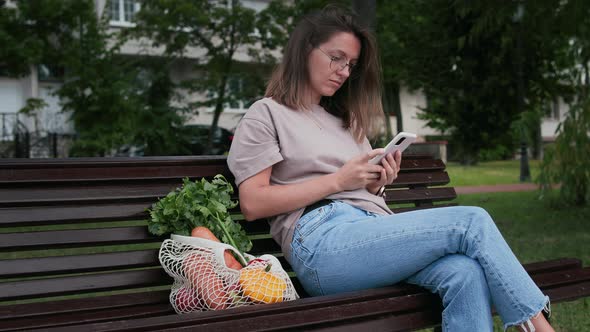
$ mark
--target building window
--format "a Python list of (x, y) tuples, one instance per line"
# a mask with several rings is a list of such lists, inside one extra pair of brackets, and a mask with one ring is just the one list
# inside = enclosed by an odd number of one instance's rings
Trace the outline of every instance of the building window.
[(140, 4), (135, 0), (110, 0), (109, 5), (108, 12), (110, 17), (110, 21), (111, 25), (128, 26), (132, 26), (134, 18), (135, 13), (140, 10)]
[(545, 117), (549, 119), (559, 120), (560, 116), (560, 106), (559, 99), (556, 97), (552, 98), (547, 104), (545, 108)]
[(41, 64), (37, 66), (38, 76), (38, 81), (63, 81), (65, 75), (65, 71), (64, 67), (53, 65)]
[(246, 86), (251, 83), (242, 77), (238, 76), (231, 76), (228, 81), (227, 90), (230, 97), (228, 101), (225, 105), (226, 110), (237, 113), (245, 113), (247, 109), (251, 106), (256, 99), (252, 99), (248, 94)]

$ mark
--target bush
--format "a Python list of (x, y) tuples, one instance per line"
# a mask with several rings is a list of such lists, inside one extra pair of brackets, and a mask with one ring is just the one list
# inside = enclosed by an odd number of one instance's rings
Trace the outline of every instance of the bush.
[(541, 166), (541, 171), (538, 181), (541, 186), (541, 198), (548, 198), (553, 185), (560, 184), (559, 197), (566, 202), (580, 206), (590, 203), (590, 98), (586, 97), (572, 106), (565, 119), (557, 128), (557, 137), (555, 143), (547, 148)]

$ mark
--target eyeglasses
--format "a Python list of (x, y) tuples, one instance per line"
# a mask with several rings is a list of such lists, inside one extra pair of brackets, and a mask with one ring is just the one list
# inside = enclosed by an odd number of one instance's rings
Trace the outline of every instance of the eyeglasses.
[(352, 74), (354, 69), (358, 66), (354, 63), (350, 63), (345, 57), (339, 56), (334, 56), (327, 53), (318, 47), (317, 49), (330, 58), (331, 62), (330, 63), (330, 69), (339, 71), (342, 70), (348, 66), (348, 70), (349, 74)]

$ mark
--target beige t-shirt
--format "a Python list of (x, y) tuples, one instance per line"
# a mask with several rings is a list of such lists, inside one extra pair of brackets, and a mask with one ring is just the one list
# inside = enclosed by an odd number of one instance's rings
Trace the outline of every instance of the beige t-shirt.
[[(264, 98), (254, 103), (247, 112), (237, 127), (227, 161), (237, 185), (252, 176), (271, 166), (272, 170), (270, 180), (271, 185), (287, 185), (301, 182), (338, 171), (349, 159), (372, 150), (366, 137), (361, 144), (357, 143), (350, 130), (343, 128), (341, 119), (329, 113), (318, 105), (313, 105), (311, 112), (294, 110), (276, 102), (271, 98)], [(362, 187), (361, 189), (339, 192), (325, 198), (339, 200), (361, 209), (381, 215), (392, 214), (383, 198), (372, 194)], [(290, 246), (296, 222), (305, 210), (301, 208), (269, 218), (271, 234), (281, 247), (286, 259), (290, 259)]]

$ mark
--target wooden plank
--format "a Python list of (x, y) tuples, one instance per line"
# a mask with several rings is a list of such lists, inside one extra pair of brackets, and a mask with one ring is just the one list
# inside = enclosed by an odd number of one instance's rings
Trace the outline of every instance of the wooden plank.
[[(412, 294), (419, 296), (430, 295), (423, 292), (420, 288), (409, 285), (403, 287), (395, 286), (343, 294), (302, 299), (295, 301), (285, 302), (267, 305), (260, 305), (241, 307), (227, 310), (189, 313), (181, 316), (175, 315), (134, 320), (93, 324), (83, 326), (85, 331), (117, 330), (141, 330), (169, 328), (187, 326), (192, 326), (196, 324), (206, 324), (198, 327), (200, 332), (202, 328), (219, 323), (223, 324), (234, 321), (233, 326), (247, 327), (249, 319), (258, 317), (262, 324), (268, 319), (272, 320), (277, 316), (277, 327), (284, 326), (290, 324), (288, 317), (297, 318), (298, 323), (308, 317), (316, 317), (321, 320), (324, 313), (314, 314), (315, 310), (333, 310), (338, 307), (358, 306), (364, 307), (358, 304), (375, 303), (380, 300), (397, 299), (405, 299)], [(63, 331), (78, 331), (82, 326), (73, 326), (71, 327), (63, 327)], [(402, 305), (409, 307), (416, 306), (413, 301), (401, 301)], [(224, 326), (216, 325), (216, 331), (225, 331)], [(258, 324), (258, 329), (264, 326)], [(306, 314), (310, 312), (313, 316)], [(241, 321), (235, 325), (237, 320)], [(245, 331), (251, 330), (248, 327)], [(369, 310), (374, 308), (365, 308)]]
[(28, 277), (42, 275), (48, 276), (57, 274), (78, 273), (97, 271), (104, 271), (145, 267), (159, 267), (160, 265), (158, 258), (158, 249), (142, 250), (94, 254), (72, 255), (68, 256), (33, 258), (4, 260), (0, 260), (0, 277)]
[(450, 203), (446, 204), (442, 204), (430, 205), (431, 206), (426, 205), (413, 207), (408, 207), (392, 208), (391, 210), (395, 213), (401, 213), (413, 211), (418, 210), (428, 209), (435, 208), (440, 208), (453, 206), (457, 206), (457, 204), (455, 203)]
[(524, 265), (525, 268), (529, 274), (539, 274), (541, 273), (558, 271), (562, 270), (577, 269), (582, 267), (582, 260), (575, 258), (560, 258), (538, 262), (529, 263)]
[(578, 283), (550, 289), (544, 290), (544, 293), (550, 297), (553, 302), (570, 301), (590, 296), (590, 281), (586, 282), (582, 282)]
[[(310, 313), (316, 313), (315, 309), (331, 308), (332, 321), (311, 322), (306, 316), (303, 325), (296, 326), (307, 329), (318, 329), (322, 330), (327, 326), (341, 326), (333, 324), (350, 323), (352, 327), (361, 326), (366, 322), (380, 320), (384, 317), (374, 310), (375, 307), (379, 308), (383, 307), (383, 298), (396, 297), (406, 303), (409, 294), (425, 294), (434, 296), (413, 285), (401, 284), (395, 286), (378, 289), (337, 295), (318, 297), (285, 303), (290, 308), (283, 308), (279, 309), (274, 306), (266, 306), (256, 308), (265, 311), (272, 310), (260, 315), (271, 315), (276, 318), (286, 312), (297, 311), (296, 317), (303, 317)], [(193, 321), (191, 325), (194, 329), (194, 324), (206, 324), (204, 327), (213, 325), (219, 328), (229, 320), (233, 319), (241, 313), (235, 309), (216, 312), (196, 313), (199, 317), (199, 321)], [(529, 273), (536, 270), (543, 271), (550, 267), (557, 270), (560, 263), (563, 268), (577, 266), (579, 260), (562, 259), (545, 262), (524, 265)], [(351, 304), (355, 305), (362, 301), (366, 302), (363, 308), (373, 308), (363, 313), (356, 309), (351, 309)], [(181, 320), (172, 318), (173, 325), (166, 325), (165, 329), (176, 328), (182, 328), (186, 325), (177, 326), (176, 321)], [(239, 321), (240, 326), (257, 329), (262, 327), (259, 325), (249, 326), (247, 322)], [(259, 310), (255, 312), (247, 312), (246, 316), (259, 316)], [(101, 315), (94, 316), (82, 314), (90, 321)], [(430, 305), (437, 302), (438, 298), (434, 297), (434, 300), (427, 301)], [(100, 324), (89, 326), (87, 330), (92, 330), (91, 326), (101, 326), (101, 331), (104, 326)], [(187, 315), (173, 317), (182, 317), (183, 322)], [(558, 279), (553, 278), (556, 283), (562, 282)], [(297, 325), (289, 325), (288, 328), (293, 328)], [(171, 317), (159, 317), (163, 319), (168, 319)], [(439, 313), (440, 308), (433, 311)], [(125, 325), (124, 330), (131, 327)], [(353, 310), (353, 315), (347, 310)], [(231, 313), (231, 318), (226, 317)], [(567, 273), (575, 273), (574, 270)], [(422, 310), (415, 310), (416, 313)], [(138, 328), (134, 324), (133, 328)], [(579, 287), (575, 290), (580, 291)], [(118, 326), (115, 330), (119, 330)]]
[(313, 327), (313, 331), (322, 332), (339, 332), (376, 331), (412, 331), (418, 329), (431, 328), (440, 325), (441, 321), (441, 309), (436, 308), (432, 310), (426, 309), (415, 312), (396, 314), (395, 316), (383, 315), (362, 320), (356, 319), (352, 321), (337, 322)]
[(91, 312), (78, 312), (74, 315), (67, 313), (53, 314), (48, 317), (39, 317), (15, 319), (4, 322), (0, 322), (0, 331), (13, 331), (17, 329), (43, 329), (49, 327), (77, 324), (84, 324), (96, 322), (129, 319), (136, 319), (166, 315), (171, 315), (174, 313), (172, 307), (167, 303), (162, 303), (158, 304), (138, 304), (121, 308), (106, 308), (99, 311)]
[(80, 311), (95, 311), (103, 309), (119, 308), (129, 306), (149, 304), (154, 304), (169, 303), (170, 290), (163, 290), (159, 291), (154, 291), (104, 296), (97, 296), (78, 299), (59, 300), (55, 301), (32, 303), (4, 306), (0, 306), (0, 321), (5, 320), (24, 318), (31, 318), (37, 316), (43, 316), (59, 314), (67, 314), (71, 316)]
[(149, 233), (146, 226), (132, 226), (130, 227), (104, 228), (90, 229), (49, 231), (17, 233), (0, 233), (0, 249), (9, 249), (13, 250), (26, 248), (29, 249), (40, 247), (47, 249), (54, 247), (75, 246), (90, 246), (104, 244), (125, 244), (147, 242), (153, 242), (161, 239), (154, 236)]
[(533, 275), (532, 278), (539, 287), (544, 288), (550, 288), (584, 282), (590, 281), (590, 266), (585, 268), (581, 268), (570, 270), (550, 272), (542, 273), (537, 275)]
[(35, 188), (6, 188), (0, 189), (0, 206), (10, 207), (13, 206), (23, 206), (42, 205), (48, 201), (54, 202), (56, 201), (62, 204), (68, 204), (68, 202), (89, 201), (119, 200), (134, 199), (142, 197), (154, 198), (154, 202), (159, 197), (163, 197), (173, 190), (181, 186), (183, 182), (179, 179), (173, 182), (134, 183), (112, 184), (75, 184), (44, 186), (41, 185)]
[(400, 172), (415, 171), (441, 170), (445, 170), (445, 164), (439, 159), (402, 159), (401, 168)]
[[(220, 173), (231, 177), (228, 170), (225, 156), (188, 156), (186, 157), (149, 157), (127, 158), (86, 158), (46, 159), (42, 160), (6, 159), (0, 160), (0, 184), (40, 182), (72, 181), (112, 180), (119, 179), (161, 179), (177, 177), (213, 176)], [(444, 163), (440, 160), (422, 158), (410, 159), (402, 159), (402, 171), (413, 170), (441, 170), (445, 168)]]
[(397, 177), (391, 185), (387, 186), (389, 188), (400, 188), (404, 187), (425, 186), (435, 186), (448, 184), (450, 180), (447, 172), (441, 171), (437, 171), (433, 172), (400, 172)]
[(451, 200), (458, 197), (453, 187), (442, 187), (438, 188), (419, 188), (403, 190), (386, 190), (386, 201), (388, 204), (399, 203), (415, 203), (421, 201), (426, 201), (431, 202)]
[(160, 166), (120, 167), (114, 168), (103, 168), (95, 167), (91, 169), (87, 168), (53, 168), (23, 169), (18, 171), (6, 170), (0, 169), (0, 184), (21, 183), (29, 183), (33, 181), (43, 182), (70, 181), (82, 182), (103, 179), (109, 180), (120, 179), (155, 178), (160, 178), (177, 177), (175, 178), (213, 176), (220, 174), (229, 175), (229, 172), (220, 165), (190, 166), (174, 166)]
[(128, 271), (83, 275), (62, 277), (63, 278), (41, 279), (18, 281), (12, 281), (0, 283), (0, 300), (5, 301), (26, 299), (40, 297), (46, 297), (112, 290), (137, 288), (144, 287), (168, 285), (172, 283), (171, 279), (162, 268), (145, 270)]
[(129, 220), (135, 220), (146, 219), (148, 215), (145, 209), (150, 208), (153, 202), (151, 200), (146, 202), (120, 202), (99, 204), (95, 202), (89, 205), (85, 205), (80, 203), (73, 205), (36, 206), (26, 207), (10, 207), (0, 208), (0, 227), (34, 226), (43, 225), (53, 225), (62, 223), (89, 222)]

